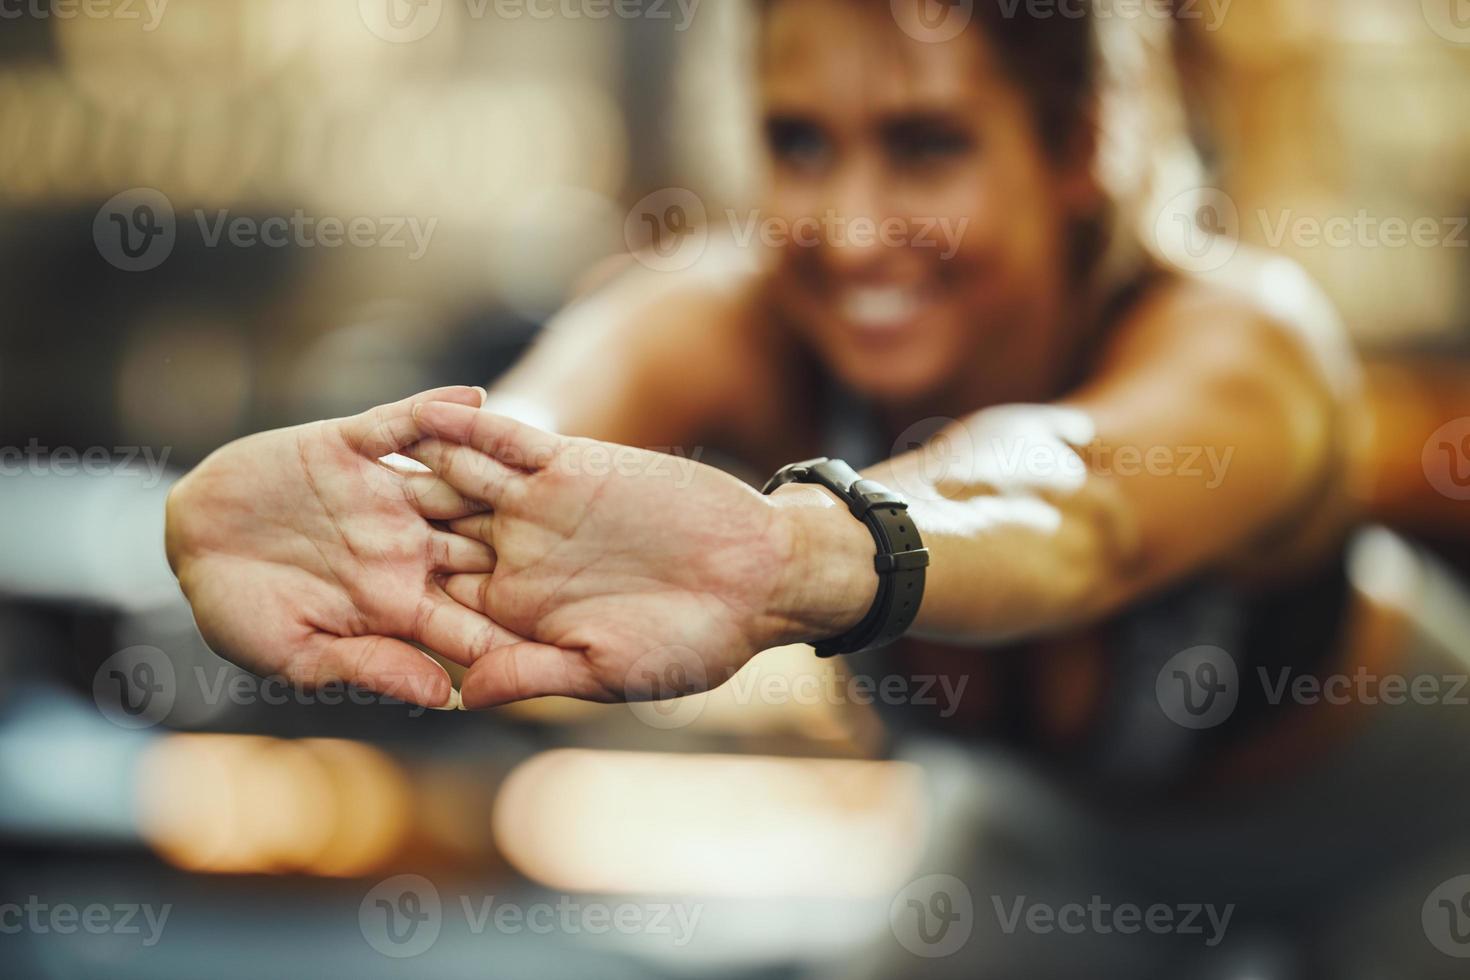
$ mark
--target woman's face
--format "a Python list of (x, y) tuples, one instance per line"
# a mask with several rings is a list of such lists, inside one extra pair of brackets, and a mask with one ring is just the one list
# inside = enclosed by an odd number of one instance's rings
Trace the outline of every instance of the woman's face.
[(1045, 152), (1022, 94), (1002, 72), (975, 24), (946, 43), (921, 42), (901, 29), (894, 16), (901, 4), (852, 0), (777, 0), (762, 23), (760, 90), (770, 173), (765, 215), (786, 231), (777, 278), (777, 297), (837, 375), (850, 386), (879, 399), (910, 400), (947, 388), (986, 357), (1014, 350), (1019, 333), (1052, 310), (1065, 283), (1066, 233), (1070, 214), (1083, 204), (1090, 182), (1065, 176)]

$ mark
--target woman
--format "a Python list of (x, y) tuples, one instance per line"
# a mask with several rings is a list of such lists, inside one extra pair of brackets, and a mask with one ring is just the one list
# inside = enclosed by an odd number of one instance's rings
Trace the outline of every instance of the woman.
[[(719, 445), (763, 472), (823, 450), (824, 424), (836, 398), (865, 398), (887, 445), (921, 419), (956, 419), (943, 452), (965, 454), (935, 472), (933, 451), (898, 454), (868, 472), (905, 495), (933, 558), (915, 634), (974, 646), (1092, 625), (1203, 569), (1281, 564), (1282, 552), (1324, 553), (1314, 520), (1336, 517), (1351, 373), (1322, 350), (1342, 341), (1316, 308), (1290, 309), (1251, 280), (1223, 284), (1165, 271), (1140, 258), (1124, 277), (1103, 268), (1119, 228), (1097, 174), (1099, 68), (1089, 19), (1006, 17), (1003, 5), (979, 4), (976, 24), (948, 42), (926, 42), (903, 32), (886, 5), (845, 0), (788, 0), (765, 5), (759, 78), (770, 167), (766, 213), (792, 227), (814, 216), (831, 237), (737, 265), (713, 257), (685, 275), (634, 274), (572, 308), (495, 391), (496, 401), (534, 408), (557, 432), (623, 445)], [(354, 549), (358, 539), (393, 541), (416, 559), (386, 566), (394, 571), (483, 573), (492, 555), (424, 523), (497, 502), (458, 500), (423, 476), (408, 478), (428, 494), (366, 493), (360, 478), (397, 479), (365, 462), (418, 441), (434, 423), (446, 438), (467, 442), (466, 419), (437, 408), (415, 420), (413, 406), (438, 399), (473, 404), (473, 391), (427, 395), (355, 420), (251, 437), (210, 458), (172, 496), (170, 548), (185, 588), (211, 589), (255, 571), (267, 603), (307, 576), (334, 583), (309, 621), (332, 636), (373, 634), (349, 606), (393, 602), (372, 624), (459, 658), (503, 647), (465, 681), (467, 705), (482, 706), (574, 681), (583, 696), (619, 695), (622, 649), (587, 674), (548, 648), (507, 645), (489, 626), (420, 588), (381, 596), (338, 567), (322, 537)], [(673, 629), (666, 642), (708, 648), (717, 681), (765, 644), (811, 638), (862, 616), (876, 586), (868, 533), (815, 489), (791, 486), (766, 500), (704, 468), (691, 488), (641, 472), (617, 481), (635, 509), (580, 528), (574, 562), (626, 544), (652, 501), (663, 524), (686, 512), (698, 528), (674, 555), (720, 554), (738, 583), (670, 583), (676, 595), (730, 588), (741, 611)], [(1218, 481), (1178, 475), (1167, 465), (1131, 471), (1105, 465), (1123, 447), (1230, 461)], [(343, 641), (306, 658), (312, 669), (345, 670), (351, 657), (372, 655), (419, 677), (421, 658), (394, 644)], [(256, 616), (237, 627), (223, 601), (190, 593), (224, 650), (255, 646)], [(471, 593), (476, 579), (450, 579), (451, 593), (524, 639), (549, 640), (533, 620)], [(455, 528), (494, 547), (504, 579), (527, 581), (509, 605), (542, 604), (541, 585), (507, 574), (513, 544), (483, 517)], [(913, 232), (899, 247), (837, 233), (856, 219), (898, 219)], [(431, 442), (414, 451), (451, 479), (467, 452)], [(605, 489), (595, 476), (560, 467), (569, 504)], [(937, 218), (964, 230), (956, 249), (934, 247), (920, 233)], [(536, 509), (510, 531), (562, 518), (541, 490)], [(515, 661), (520, 689), (502, 690), (487, 667)], [(504, 421), (495, 438), (564, 445)], [(1052, 467), (1016, 465), (1016, 448), (1052, 454)], [(1065, 465), (1090, 445), (1094, 473)], [(303, 498), (317, 502), (320, 528), (302, 518)], [(725, 551), (764, 547), (754, 559), (731, 561)], [(617, 583), (597, 581), (593, 592), (620, 598)], [(278, 509), (290, 518), (261, 524), (264, 509)], [(272, 649), (295, 649), (299, 638), (277, 637)]]
[[(938, 41), (913, 5), (862, 0), (772, 0), (761, 5), (758, 80), (770, 176), (763, 216), (824, 233), (765, 254), (713, 254), (684, 274), (636, 270), (569, 309), (478, 411), (478, 390), (443, 389), (362, 416), (256, 436), (220, 450), (175, 488), (169, 507), (169, 555), (211, 646), (245, 666), (310, 682), (333, 676), (434, 706), (482, 707), (553, 693), (598, 700), (665, 696), (718, 685), (763, 648), (842, 635), (869, 613), (879, 586), (873, 535), (827, 489), (792, 483), (765, 497), (725, 472), (627, 446), (716, 446), (763, 474), (820, 452), (842, 456), (901, 497), (931, 556), (921, 602), (905, 643), (864, 657), (861, 667), (889, 674), (972, 674), (951, 730), (1006, 736), (1104, 787), (1208, 783), (1278, 731), (1289, 713), (1243, 682), (1231, 717), (1202, 727), (1179, 721), (1161, 692), (1176, 680), (1184, 698), (1210, 693), (1196, 648), (1224, 649), (1239, 676), (1336, 662), (1347, 594), (1340, 565), (1355, 372), (1335, 320), (1295, 269), (1242, 256), (1216, 276), (1192, 276), (1145, 258), (1099, 171), (1102, 71), (1091, 17), (1018, 15), (1012, 4), (979, 2), (965, 31)], [(414, 641), (469, 667), (460, 693)], [(395, 450), (427, 464), (433, 474), (386, 470), (375, 460)], [(852, 232), (858, 218), (908, 233), (876, 242)], [(961, 229), (950, 250), (921, 230)], [(897, 722), (939, 723), (917, 706)], [(511, 406), (539, 428), (491, 412)]]

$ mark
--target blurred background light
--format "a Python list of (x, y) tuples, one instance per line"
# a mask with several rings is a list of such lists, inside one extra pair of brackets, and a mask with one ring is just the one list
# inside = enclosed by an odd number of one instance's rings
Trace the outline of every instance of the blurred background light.
[(143, 836), (168, 861), (188, 870), (215, 873), (303, 873), (331, 875), (362, 875), (382, 866), (405, 838), (409, 809), (407, 782), (383, 754), (360, 743), (336, 740), (284, 741), (270, 738), (222, 735), (175, 735), (158, 740), (143, 758), (139, 775), (140, 822)]
[(568, 749), (533, 757), (509, 775), (494, 808), (496, 840), (511, 862), (531, 877), (557, 889), (622, 893), (864, 897), (900, 886), (924, 844), (919, 772), (904, 764), (860, 761), (609, 752)]

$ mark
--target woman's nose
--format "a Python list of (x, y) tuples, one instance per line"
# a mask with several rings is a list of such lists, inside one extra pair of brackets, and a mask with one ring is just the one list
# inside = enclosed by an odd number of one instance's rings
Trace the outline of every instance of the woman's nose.
[(821, 217), (823, 228), (823, 258), (834, 271), (849, 274), (867, 270), (880, 260), (884, 251), (883, 233), (884, 224), (881, 176), (875, 166), (856, 163), (837, 175), (828, 198), (830, 205)]

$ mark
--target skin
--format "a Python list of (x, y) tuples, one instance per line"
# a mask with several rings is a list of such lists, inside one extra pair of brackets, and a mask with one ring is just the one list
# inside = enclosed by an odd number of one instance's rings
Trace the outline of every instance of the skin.
[[(896, 406), (947, 403), (951, 416), (1032, 396), (1056, 375), (1073, 312), (1064, 307), (1071, 292), (1064, 269), (1070, 222), (1101, 205), (1085, 148), (1061, 167), (1041, 149), (1024, 96), (1009, 82), (975, 31), (939, 44), (918, 41), (897, 30), (887, 5), (809, 0), (773, 5), (765, 19), (759, 82), (771, 177), (763, 211), (789, 227), (831, 215), (830, 240), (817, 248), (788, 245), (772, 280), (776, 302), (830, 368), (851, 386)], [(918, 297), (917, 307), (899, 329), (864, 330), (843, 313), (851, 295), (867, 288), (904, 289)], [(906, 228), (900, 248), (855, 233), (862, 220)], [(964, 235), (957, 253), (935, 224)]]
[(434, 528), (426, 519), (452, 519), (480, 511), (430, 476), (395, 472), (377, 460), (419, 437), (410, 416), (414, 404), (439, 399), (446, 405), (479, 406), (484, 392), (477, 388), (445, 388), (361, 415), (255, 435), (219, 450), (172, 488), (168, 506), (166, 550), (207, 642), (241, 666), (264, 675), (279, 675), (308, 689), (335, 679), (427, 707), (458, 704), (445, 669), (410, 643), (421, 643), (465, 665), (497, 644), (518, 641), (482, 616), (449, 599), (440, 584), (446, 574), (493, 568), (493, 554), (480, 543)]
[[(595, 700), (664, 697), (718, 685), (763, 648), (836, 634), (862, 618), (876, 590), (872, 537), (826, 491), (797, 485), (764, 498), (730, 475), (630, 447), (718, 445), (763, 470), (816, 452), (817, 410), (800, 370), (802, 348), (878, 406), (893, 437), (912, 419), (948, 418), (939, 439), (896, 455), (867, 474), (905, 494), (933, 557), (916, 635), (949, 643), (976, 671), (984, 662), (964, 647), (1079, 632), (1162, 585), (1209, 566), (1245, 574), (1309, 563), (1343, 523), (1336, 487), (1351, 425), (1352, 364), (1333, 321), (1298, 272), (1244, 257), (1211, 281), (1165, 274), (1114, 321), (1083, 385), (1066, 391), (1066, 368), (1088, 335), (1088, 311), (1063, 262), (1072, 227), (1100, 206), (1085, 132), (1065, 160), (1046, 153), (1019, 93), (974, 30), (941, 45), (912, 41), (881, 14), (837, 0), (780, 0), (764, 23), (760, 84), (771, 159), (765, 214), (790, 222), (830, 212), (841, 218), (967, 219), (953, 256), (911, 242), (862, 244), (838, 235), (772, 252), (712, 253), (685, 274), (629, 273), (567, 310), (478, 412), (467, 399), (420, 398), (394, 445), (436, 473), (415, 478), (464, 511), (449, 527), (493, 551), (493, 569), (451, 569), (443, 591), (484, 618), (475, 640), (441, 652), (470, 664), (461, 691), (468, 708), (557, 693)], [(404, 614), (354, 621), (351, 606), (377, 608), (387, 582), (415, 583), (414, 602), (436, 597), (437, 564), (367, 547), (395, 521), (410, 525), (411, 504), (388, 508), (347, 486), (367, 457), (335, 449), (284, 463), (290, 442), (270, 433), (227, 448), (189, 477), (170, 503), (170, 553), (208, 639), (247, 667), (312, 663), (306, 638), (324, 632), (292, 591), (304, 563), (341, 610), (325, 635), (407, 637)], [(1217, 482), (1116, 463), (1119, 450), (1207, 451), (1230, 461)], [(297, 633), (263, 642), (259, 621), (233, 622), (221, 591), (227, 581), (276, 608)], [(300, 466), (341, 487), (306, 530), (286, 530), (301, 496)], [(373, 562), (314, 560), (341, 520), (354, 520)], [(909, 296), (902, 319), (875, 331), (853, 298), (876, 288)], [(241, 514), (201, 545), (201, 513)], [(264, 500), (281, 512), (276, 522), (243, 519)], [(1017, 446), (1059, 465), (1017, 467)], [(1058, 660), (1055, 688), (1067, 690), (1068, 661)]]

